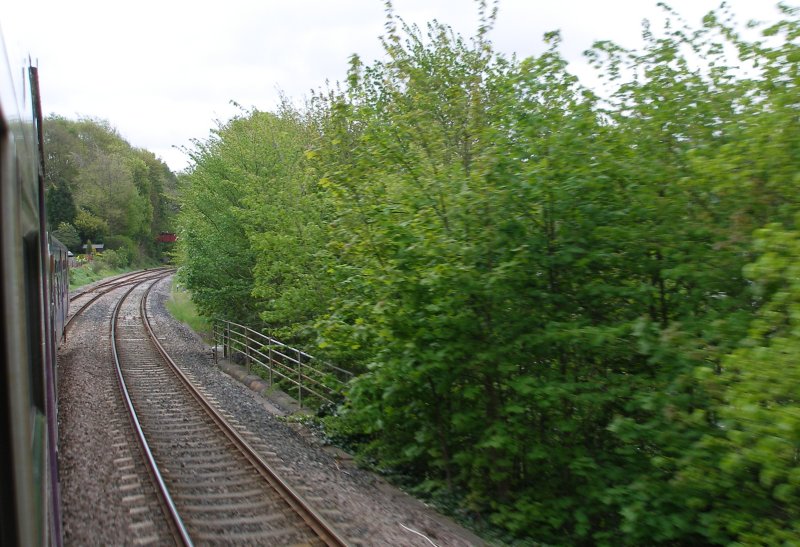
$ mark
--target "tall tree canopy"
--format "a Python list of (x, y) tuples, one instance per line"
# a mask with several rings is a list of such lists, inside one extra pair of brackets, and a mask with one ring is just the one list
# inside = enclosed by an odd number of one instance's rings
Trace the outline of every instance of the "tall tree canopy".
[(319, 258), (325, 252), (328, 211), (309, 169), (307, 152), (314, 132), (312, 124), (287, 105), (277, 114), (249, 110), (218, 128), (206, 142), (195, 142), (193, 169), (181, 178), (181, 236), (184, 266), (182, 275), (200, 309), (209, 314), (251, 323), (260, 321), (289, 340), (300, 339), (309, 340), (313, 320), (328, 304), (327, 296), (334, 289), (319, 275), (324, 267)]
[(74, 121), (58, 116), (49, 116), (43, 125), (46, 156), (46, 172), (48, 221), (54, 229), (64, 223), (77, 230), (82, 244), (89, 240), (95, 243), (105, 242), (112, 248), (125, 247), (129, 255), (156, 258), (159, 251), (154, 238), (162, 231), (170, 231), (175, 210), (176, 178), (165, 164), (148, 151), (131, 147), (106, 121), (90, 119)]
[(783, 6), (785, 21), (763, 29), (763, 41), (740, 38), (725, 12), (709, 13), (700, 29), (687, 28), (675, 15), (661, 33), (644, 26), (644, 47), (633, 51), (600, 41), (586, 54), (608, 84), (603, 97), (582, 86), (559, 53), (559, 33), (547, 34), (545, 53), (522, 61), (497, 55), (487, 37), (495, 16), (485, 2), (478, 2), (482, 25), (471, 40), (434, 21), (425, 30), (404, 24), (388, 6), (383, 59), (367, 66), (355, 55), (343, 88), (315, 95), (305, 111), (245, 112), (198, 145), (182, 189), (185, 277), (204, 311), (283, 333), (357, 373), (336, 413), (325, 420), (329, 433), (355, 445), (363, 459), (414, 482), (417, 491), (456, 500), (461, 510), (518, 537), (550, 544), (792, 544), (800, 521), (798, 424), (800, 383), (796, 360), (798, 174), (800, 165), (798, 12)]

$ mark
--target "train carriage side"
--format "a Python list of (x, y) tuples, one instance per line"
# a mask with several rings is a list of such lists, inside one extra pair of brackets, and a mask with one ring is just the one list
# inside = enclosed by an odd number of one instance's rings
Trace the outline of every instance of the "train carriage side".
[[(55, 352), (58, 337), (55, 332), (63, 315), (58, 301), (51, 300), (52, 291), (64, 291), (64, 285), (51, 284), (49, 276), (51, 264), (50, 248), (45, 227), (43, 174), (39, 145), (41, 117), (36, 106), (36, 69), (26, 68), (17, 88), (11, 71), (5, 62), (0, 80), (0, 265), (0, 304), (3, 313), (0, 382), (0, 545), (61, 545), (56, 449)], [(54, 272), (61, 267), (54, 258), (52, 264)], [(3, 60), (9, 59), (3, 50)]]

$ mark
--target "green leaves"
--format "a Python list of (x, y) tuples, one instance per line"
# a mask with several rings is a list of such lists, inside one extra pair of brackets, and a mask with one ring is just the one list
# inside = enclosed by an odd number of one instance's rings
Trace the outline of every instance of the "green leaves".
[(153, 260), (159, 258), (155, 238), (162, 231), (172, 230), (171, 196), (174, 192), (175, 178), (166, 165), (149, 152), (131, 148), (106, 121), (87, 119), (72, 121), (54, 115), (46, 119), (44, 126), (45, 147), (48, 152), (46, 160), (48, 219), (54, 229), (65, 222), (77, 229), (80, 241), (72, 246), (73, 250), (80, 251), (80, 244), (90, 240), (96, 243), (119, 237), (130, 239)]
[[(800, 382), (795, 356), (800, 346), (799, 331), (795, 327), (800, 298), (796, 261), (800, 247), (800, 238), (797, 233), (773, 225), (758, 231), (757, 247), (762, 256), (746, 270), (752, 281), (762, 286), (762, 293), (772, 295), (751, 322), (750, 333), (741, 346), (723, 358), (721, 375), (703, 376), (703, 382), (721, 396), (716, 411), (721, 428), (710, 431), (694, 445), (686, 457), (686, 466), (679, 478), (690, 481), (698, 461), (710, 452), (719, 461), (718, 465), (702, 466), (715, 502), (715, 511), (708, 516), (715, 538), (756, 537), (751, 533), (742, 529), (741, 524), (746, 518), (762, 522), (757, 533), (760, 542), (780, 544), (791, 530), (797, 531), (800, 503), (797, 481), (799, 471), (797, 438), (800, 431), (800, 400), (797, 395)], [(747, 491), (746, 500), (737, 491)], [(734, 492), (725, 487), (734, 485)]]
[[(331, 432), (358, 446), (363, 460), (423, 482), (422, 491), (458, 494), (464, 506), (519, 537), (550, 543), (627, 545), (789, 542), (798, 522), (797, 397), (798, 239), (798, 162), (796, 20), (775, 25), (772, 45), (746, 43), (716, 15), (707, 16), (700, 31), (668, 25), (661, 34), (646, 26), (644, 48), (635, 52), (601, 41), (587, 55), (608, 80), (609, 91), (602, 100), (567, 72), (556, 33), (545, 37), (550, 47), (540, 56), (519, 61), (496, 55), (486, 37), (490, 16), (472, 42), (433, 22), (424, 31), (403, 24), (389, 8), (384, 60), (366, 66), (354, 55), (345, 89), (314, 97), (305, 112), (244, 112), (197, 146), (194, 170), (183, 179), (184, 276), (204, 312), (243, 318), (310, 345), (330, 359), (357, 372), (338, 415), (326, 419)], [(752, 80), (739, 74), (740, 60), (762, 68)]]

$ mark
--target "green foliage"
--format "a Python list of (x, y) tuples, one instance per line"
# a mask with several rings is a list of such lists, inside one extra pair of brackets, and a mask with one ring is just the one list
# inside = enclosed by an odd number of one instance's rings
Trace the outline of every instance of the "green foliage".
[(710, 419), (713, 425), (682, 458), (680, 472), (674, 481), (689, 493), (694, 508), (704, 510), (699, 519), (704, 533), (716, 543), (738, 542), (774, 545), (790, 544), (800, 536), (800, 467), (798, 437), (800, 430), (800, 375), (796, 358), (800, 349), (800, 272), (797, 259), (800, 255), (800, 234), (795, 230), (787, 231), (779, 224), (772, 224), (757, 232), (756, 246), (761, 257), (745, 270), (761, 295), (771, 295), (752, 320), (748, 335), (739, 348), (726, 355), (719, 370), (700, 369), (697, 377), (719, 400)]
[(95, 265), (97, 269), (107, 268), (108, 269), (121, 269), (130, 266), (131, 258), (124, 248), (117, 251), (107, 249), (100, 254), (96, 255), (94, 267)]
[(194, 169), (182, 180), (182, 275), (202, 312), (266, 327), (307, 343), (316, 338), (319, 353), (358, 373), (336, 415), (325, 419), (331, 435), (357, 448), (364, 461), (417, 482), (417, 490), (460, 501), (460, 509), (522, 540), (581, 545), (790, 544), (798, 535), (797, 404), (797, 318), (800, 308), (797, 174), (800, 170), (798, 13), (784, 7), (785, 21), (767, 29), (768, 41), (747, 43), (729, 26), (726, 12), (708, 14), (701, 29), (688, 28), (674, 17), (660, 34), (645, 25), (643, 49), (630, 52), (610, 42), (599, 42), (586, 55), (606, 81), (604, 98), (584, 88), (566, 69), (558, 33), (547, 34), (544, 54), (520, 61), (496, 55), (486, 37), (495, 17), (481, 1), (481, 25), (476, 37), (467, 41), (436, 21), (423, 30), (405, 25), (388, 7), (383, 60), (366, 66), (354, 55), (345, 88), (314, 96), (305, 114), (286, 108), (276, 114), (246, 111), (197, 145)]
[(208, 339), (211, 339), (212, 333), (212, 328), (210, 323), (198, 313), (196, 306), (192, 302), (190, 294), (177, 283), (173, 281), (170, 297), (166, 304), (167, 309), (176, 319), (186, 324), (196, 332)]
[(206, 315), (223, 317), (271, 329), (287, 341), (308, 340), (310, 322), (327, 307), (327, 295), (333, 290), (325, 277), (320, 255), (326, 244), (327, 209), (308, 170), (306, 153), (313, 134), (311, 124), (286, 105), (278, 114), (248, 111), (216, 130), (206, 143), (197, 142), (193, 153), (194, 167), (181, 181), (182, 208), (180, 217), (182, 261), (181, 277), (201, 311)]
[(85, 209), (81, 208), (78, 212), (75, 219), (75, 226), (79, 234), (82, 241), (90, 242), (91, 240), (98, 241), (102, 241), (104, 237), (109, 231), (109, 227), (107, 221), (101, 217), (94, 214)]
[(70, 291), (90, 283), (100, 278), (93, 273), (91, 269), (85, 266), (75, 267), (71, 268), (69, 273), (70, 277)]
[(102, 243), (106, 237), (124, 237), (134, 242), (136, 248), (126, 251), (130, 259), (140, 259), (140, 250), (150, 257), (157, 258), (158, 250), (155, 239), (159, 232), (171, 230), (171, 218), (174, 214), (174, 196), (175, 178), (166, 165), (149, 152), (132, 148), (106, 121), (87, 119), (72, 121), (52, 115), (44, 122), (48, 219), (52, 226), (66, 221), (76, 227), (83, 242), (89, 239)]
[(125, 273), (126, 270), (116, 269), (109, 269), (109, 267), (101, 262), (97, 262), (93, 261), (82, 266), (70, 269), (70, 290), (72, 290), (105, 278)]
[(114, 250), (120, 256), (127, 257), (127, 264), (134, 263), (140, 263), (141, 258), (139, 248), (135, 242), (129, 237), (118, 235), (105, 237), (105, 250)]
[(242, 208), (237, 176), (245, 173), (243, 166), (237, 164), (238, 155), (232, 150), (233, 165), (228, 165), (225, 143), (225, 136), (227, 128), (223, 126), (218, 129), (206, 143), (195, 142), (196, 149), (191, 156), (195, 164), (192, 170), (180, 178), (181, 212), (179, 216), (181, 260), (183, 266), (179, 272), (181, 281), (193, 294), (195, 303), (202, 314), (249, 322), (257, 315), (254, 304), (250, 300), (253, 284), (252, 270), (255, 260), (237, 214)]
[(73, 223), (77, 212), (72, 192), (67, 182), (62, 180), (55, 184), (48, 186), (46, 193), (46, 205), (48, 222), (50, 226), (60, 226), (65, 223), (68, 224)]
[(81, 239), (77, 229), (72, 225), (66, 222), (62, 222), (58, 225), (58, 229), (54, 230), (52, 233), (57, 239), (69, 249), (75, 253), (80, 252)]
[[(794, 140), (773, 142), (768, 164), (751, 166), (768, 134), (781, 133), (789, 114), (775, 115), (774, 95), (751, 80), (736, 79), (713, 44), (728, 34), (715, 23), (696, 33), (668, 28), (665, 37), (647, 31), (645, 51), (629, 52), (600, 43), (591, 55), (600, 68), (630, 65), (637, 74), (602, 102), (577, 84), (557, 52), (558, 34), (548, 35), (550, 49), (542, 56), (514, 63), (495, 56), (481, 34), (470, 46), (438, 24), (429, 25), (427, 36), (405, 26), (401, 37), (391, 15), (385, 44), (389, 60), (364, 68), (355, 58), (346, 93), (328, 98), (329, 115), (318, 157), (327, 171), (320, 184), (331, 193), (339, 217), (334, 225), (335, 279), (340, 285), (331, 314), (321, 326), (324, 342), (365, 361), (368, 369), (352, 385), (337, 428), (357, 432), (365, 457), (466, 493), (465, 504), (509, 531), (552, 543), (714, 542), (677, 477), (683, 456), (714, 428), (695, 416), (699, 409), (713, 409), (713, 398), (695, 377), (696, 371), (716, 367), (745, 334), (753, 303), (749, 282), (740, 274), (753, 253), (751, 233), (759, 224), (795, 211), (796, 193), (785, 173), (795, 170)], [(692, 69), (686, 55), (708, 49), (708, 73)]]

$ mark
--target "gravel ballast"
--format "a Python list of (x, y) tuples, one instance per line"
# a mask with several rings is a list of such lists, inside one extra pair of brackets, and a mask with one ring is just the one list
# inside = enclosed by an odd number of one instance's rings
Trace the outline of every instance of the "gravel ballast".
[[(191, 377), (242, 432), (254, 438), (254, 445), (289, 484), (313, 504), (353, 545), (442, 546), (486, 545), (481, 539), (424, 504), (391, 485), (374, 473), (358, 468), (344, 452), (327, 446), (310, 430), (286, 417), (297, 409), (291, 398), (278, 392), (263, 394), (264, 387), (238, 365), (221, 361), (215, 365), (212, 349), (193, 331), (173, 318), (166, 309), (171, 283), (167, 278), (156, 285), (148, 300), (148, 313), (157, 336), (179, 366)], [(107, 304), (97, 303), (98, 308), (79, 324), (62, 350), (59, 365), (60, 461), (66, 544), (119, 544), (120, 536), (129, 538), (125, 543), (136, 543), (131, 536), (110, 532), (109, 528), (130, 526), (129, 509), (121, 504), (116, 488), (106, 486), (114, 481), (113, 461), (120, 456), (109, 457), (109, 443), (121, 443), (108, 430), (108, 413), (112, 412), (108, 381), (102, 379), (107, 353), (97, 339), (107, 335)], [(90, 486), (75, 490), (78, 479), (90, 478)], [(97, 475), (96, 468), (109, 467), (103, 475)], [(118, 423), (114, 429), (118, 434), (121, 427)]]

